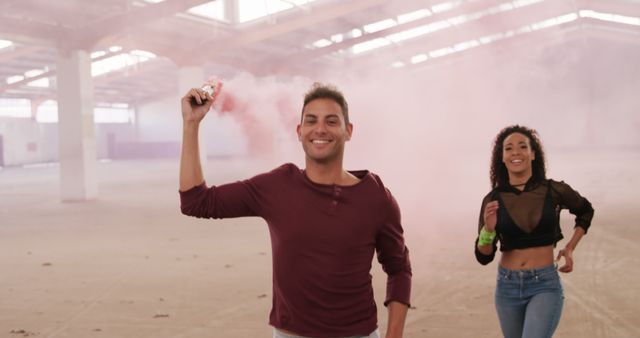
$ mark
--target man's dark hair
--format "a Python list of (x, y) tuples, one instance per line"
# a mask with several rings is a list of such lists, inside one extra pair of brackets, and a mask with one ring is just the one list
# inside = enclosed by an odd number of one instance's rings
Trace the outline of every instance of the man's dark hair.
[(501, 130), (495, 138), (492, 153), (490, 173), (490, 179), (492, 188), (501, 187), (505, 187), (509, 185), (509, 178), (507, 169), (503, 162), (503, 144), (505, 139), (510, 135), (514, 133), (519, 133), (525, 135), (528, 139), (532, 150), (535, 154), (535, 158), (532, 162), (532, 180), (537, 181), (546, 179), (545, 156), (537, 131), (520, 125), (511, 125)]
[(346, 126), (349, 124), (348, 105), (346, 100), (341, 92), (336, 87), (332, 85), (315, 82), (312, 86), (310, 90), (305, 94), (304, 99), (304, 103), (302, 108), (302, 112), (308, 103), (316, 99), (329, 99), (335, 101), (341, 108), (341, 109)]

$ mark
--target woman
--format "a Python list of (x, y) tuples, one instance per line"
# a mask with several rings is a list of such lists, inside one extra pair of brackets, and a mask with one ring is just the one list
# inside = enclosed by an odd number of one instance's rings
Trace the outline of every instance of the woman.
[[(493, 190), (483, 199), (475, 248), (476, 259), (484, 266), (493, 260), (499, 240), (502, 254), (500, 259), (495, 297), (495, 303), (502, 331), (505, 337), (551, 337), (557, 327), (561, 315), (563, 303), (563, 291), (557, 271), (567, 273), (573, 270), (572, 254), (579, 241), (589, 228), (594, 211), (589, 201), (565, 183), (546, 178), (544, 153), (536, 131), (519, 125), (504, 128), (496, 137), (493, 148), (490, 175)], [(575, 227), (571, 239), (557, 255), (556, 262), (564, 257), (564, 265), (558, 268), (554, 261), (554, 247), (563, 237), (559, 223), (559, 212), (566, 208), (576, 216)]]

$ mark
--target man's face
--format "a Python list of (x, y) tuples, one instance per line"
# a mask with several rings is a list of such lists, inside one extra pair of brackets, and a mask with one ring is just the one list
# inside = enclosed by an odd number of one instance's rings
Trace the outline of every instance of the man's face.
[(307, 158), (320, 163), (327, 163), (337, 159), (342, 159), (344, 151), (344, 145), (346, 141), (350, 140), (352, 131), (352, 124), (346, 124), (339, 104), (332, 100), (322, 98), (310, 101), (305, 107), (302, 113), (302, 121), (297, 127), (298, 138), (301, 142)]

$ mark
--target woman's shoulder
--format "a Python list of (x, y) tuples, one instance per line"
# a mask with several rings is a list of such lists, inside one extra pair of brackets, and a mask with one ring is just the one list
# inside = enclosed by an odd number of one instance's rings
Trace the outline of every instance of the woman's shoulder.
[(553, 195), (564, 200), (565, 199), (578, 193), (568, 184), (563, 180), (547, 179), (548, 185)]
[(483, 204), (485, 204), (489, 202), (497, 199), (497, 195), (499, 191), (500, 190), (496, 187), (495, 187), (489, 191), (483, 198)]
[(560, 190), (571, 189), (570, 185), (568, 184), (563, 180), (557, 180), (550, 178), (548, 178), (544, 180), (544, 184), (548, 185), (550, 187), (555, 190)]

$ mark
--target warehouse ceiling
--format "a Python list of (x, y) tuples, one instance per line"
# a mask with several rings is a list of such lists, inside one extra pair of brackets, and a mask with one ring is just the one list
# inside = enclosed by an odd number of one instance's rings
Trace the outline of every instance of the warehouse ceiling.
[(56, 99), (56, 58), (75, 49), (91, 52), (95, 102), (137, 105), (156, 100), (164, 95), (177, 93), (178, 71), (181, 67), (203, 66), (206, 74), (230, 77), (239, 72), (249, 72), (257, 76), (273, 75), (314, 77), (328, 69), (355, 72), (384, 67), (402, 72), (438, 65), (510, 44), (545, 44), (559, 46), (578, 40), (621, 46), (637, 52), (640, 47), (640, 0), (395, 0), (276, 0), (91, 0), (3, 0), (0, 4), (0, 98), (25, 98), (37, 103)]

